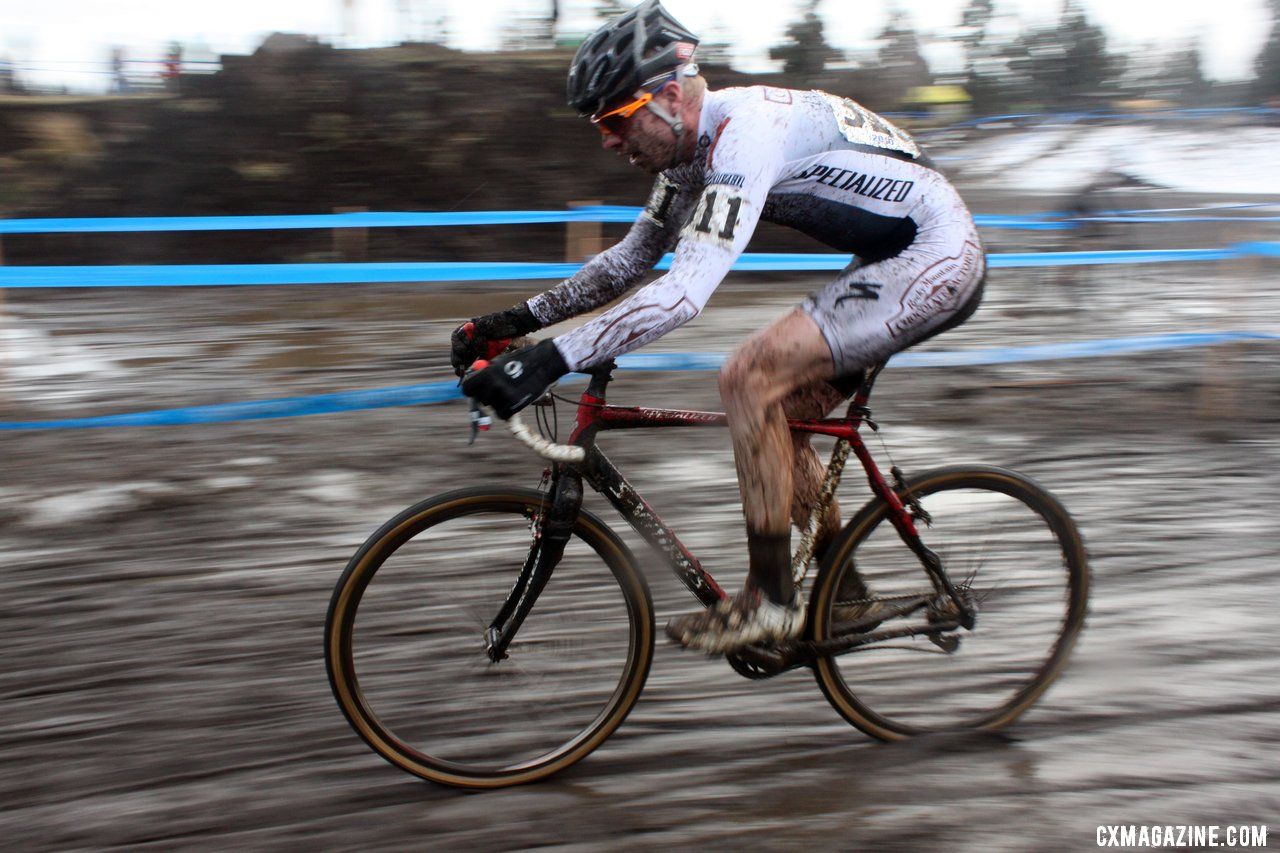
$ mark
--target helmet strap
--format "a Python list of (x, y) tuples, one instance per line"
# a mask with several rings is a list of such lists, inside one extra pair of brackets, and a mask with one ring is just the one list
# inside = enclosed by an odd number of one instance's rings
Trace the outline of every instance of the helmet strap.
[[(684, 124), (681, 118), (678, 114), (674, 115), (669, 112), (654, 99), (649, 101), (645, 106), (652, 112), (669, 125), (678, 141), (681, 137), (684, 130)], [(683, 93), (683, 85), (678, 75), (674, 81)]]

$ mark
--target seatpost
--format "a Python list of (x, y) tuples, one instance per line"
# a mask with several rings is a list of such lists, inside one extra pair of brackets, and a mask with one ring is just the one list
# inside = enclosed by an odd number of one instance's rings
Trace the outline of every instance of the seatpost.
[(872, 388), (881, 371), (885, 368), (887, 362), (882, 361), (873, 365), (864, 374), (864, 378), (854, 397), (853, 403), (859, 407), (865, 408), (870, 396)]

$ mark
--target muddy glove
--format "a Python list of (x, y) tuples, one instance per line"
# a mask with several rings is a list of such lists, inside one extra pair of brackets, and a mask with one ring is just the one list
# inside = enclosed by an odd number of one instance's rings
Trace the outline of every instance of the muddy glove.
[[(476, 359), (492, 357), (505, 348), (510, 339), (521, 337), (542, 328), (541, 324), (528, 308), (525, 302), (507, 310), (474, 318), (456, 328), (451, 336), (451, 364), (456, 374), (461, 377)], [(490, 349), (488, 344), (496, 344), (496, 351)]]
[(483, 404), (490, 406), (501, 419), (509, 419), (512, 415), (542, 396), (550, 384), (570, 371), (552, 340), (546, 339), (533, 346), (520, 349), (497, 357), (485, 367), (467, 374), (461, 384), (463, 393)]

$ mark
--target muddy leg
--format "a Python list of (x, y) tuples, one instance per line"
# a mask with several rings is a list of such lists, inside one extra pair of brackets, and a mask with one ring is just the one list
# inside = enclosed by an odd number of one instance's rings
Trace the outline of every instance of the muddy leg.
[[(794, 491), (792, 506), (792, 518), (798, 530), (805, 530), (817, 499), (828, 464), (811, 445), (811, 434), (792, 433)], [(825, 382), (818, 382), (808, 387), (799, 389), (786, 399), (783, 405), (788, 417), (803, 418), (816, 418), (828, 415), (844, 403), (846, 397)], [(820, 563), (841, 527), (841, 521), (838, 497), (834, 496), (819, 526), (814, 541), (814, 556)], [(838, 595), (841, 600), (866, 598), (871, 594), (857, 569), (853, 567), (844, 575)]]
[[(790, 517), (798, 530), (805, 530), (817, 501), (822, 482), (826, 472), (827, 463), (811, 445), (812, 434), (792, 432), (793, 472), (793, 496)], [(786, 417), (808, 419), (824, 417), (836, 410), (845, 400), (845, 396), (823, 380), (796, 390), (782, 402)], [(820, 523), (815, 537), (814, 554), (821, 559), (840, 527), (839, 499), (833, 496), (832, 502)]]
[(747, 580), (775, 601), (788, 602), (793, 592), (790, 571), (790, 528), (796, 455), (782, 404), (796, 389), (832, 377), (833, 369), (830, 351), (814, 320), (795, 309), (775, 323), (750, 337), (733, 355), (720, 373), (720, 387), (729, 422), (746, 520), (750, 566)]

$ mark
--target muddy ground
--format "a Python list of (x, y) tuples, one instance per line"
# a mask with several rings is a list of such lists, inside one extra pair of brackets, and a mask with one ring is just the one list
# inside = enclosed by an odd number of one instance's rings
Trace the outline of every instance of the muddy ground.
[[(348, 557), (370, 532), (405, 505), (448, 488), (479, 483), (536, 482), (540, 465), (500, 432), (469, 448), (461, 403), (210, 426), (5, 433), (0, 499), (0, 836), (12, 848), (383, 849), (607, 848), (1086, 849), (1100, 824), (1275, 824), (1280, 804), (1280, 687), (1276, 675), (1280, 594), (1280, 370), (1275, 343), (1107, 358), (959, 369), (896, 369), (885, 374), (873, 402), (896, 460), (910, 472), (957, 460), (1011, 465), (1036, 477), (1069, 505), (1086, 537), (1096, 572), (1090, 619), (1071, 666), (1038, 706), (1004, 736), (934, 738), (892, 747), (874, 743), (841, 721), (805, 673), (748, 683), (721, 662), (679, 652), (660, 642), (646, 693), (618, 734), (584, 762), (542, 785), (474, 795), (419, 782), (381, 761), (353, 735), (331, 698), (323, 669), (321, 633), (329, 593)], [(408, 384), (446, 378), (444, 340), (458, 317), (509, 304), (530, 288), (433, 286), (118, 290), (5, 294), (3, 419), (58, 418)], [(971, 322), (925, 348), (962, 349), (1186, 330), (1280, 329), (1275, 267), (1200, 264), (993, 272), (988, 303)], [(745, 564), (727, 436), (717, 431), (609, 436), (608, 451), (723, 582), (737, 583)], [(703, 317), (651, 349), (720, 351), (793, 303), (820, 280), (742, 278), (724, 285)], [(624, 374), (612, 389), (615, 400), (717, 408), (713, 374)], [(692, 601), (670, 576), (650, 577), (660, 624)], [(846, 505), (860, 503), (866, 488), (851, 476), (841, 490)]]

